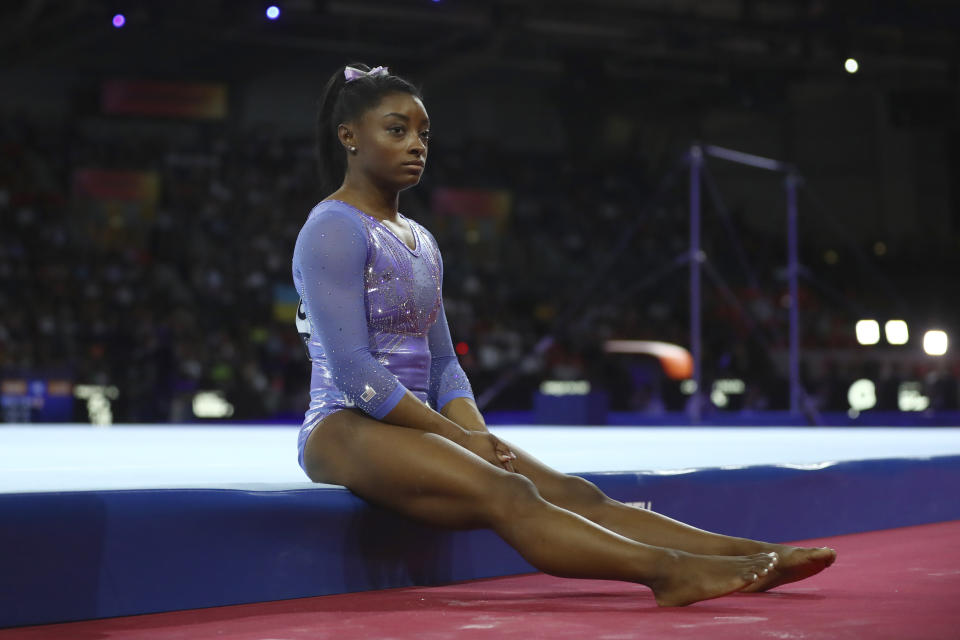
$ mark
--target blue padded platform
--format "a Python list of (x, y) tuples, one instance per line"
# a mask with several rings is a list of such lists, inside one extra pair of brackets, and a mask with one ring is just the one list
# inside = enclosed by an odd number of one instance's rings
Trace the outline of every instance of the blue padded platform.
[[(272, 491), (209, 489), (141, 489), (0, 494), (0, 627), (58, 622), (293, 598), (380, 588), (431, 584), (533, 571), (532, 567), (490, 531), (446, 531), (427, 527), (366, 503), (342, 488), (320, 487)], [(648, 503), (654, 510), (704, 528), (735, 535), (782, 541), (960, 519), (960, 456), (874, 460), (835, 463), (673, 471), (582, 474), (613, 497), (626, 502)]]

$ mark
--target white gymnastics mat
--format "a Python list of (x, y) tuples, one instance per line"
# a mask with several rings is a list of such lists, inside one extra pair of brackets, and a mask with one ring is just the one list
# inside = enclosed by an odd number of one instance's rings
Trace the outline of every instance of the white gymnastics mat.
[[(88, 425), (20, 425), (0, 425), (0, 493), (160, 488), (218, 488), (256, 490), (279, 490), (325, 486), (311, 483), (296, 463), (298, 426), (122, 425), (95, 427)], [(679, 473), (698, 468), (772, 464), (809, 466), (849, 460), (960, 455), (960, 428), (901, 428), (661, 427), (493, 426), (490, 431), (559, 470), (572, 473), (628, 471)]]

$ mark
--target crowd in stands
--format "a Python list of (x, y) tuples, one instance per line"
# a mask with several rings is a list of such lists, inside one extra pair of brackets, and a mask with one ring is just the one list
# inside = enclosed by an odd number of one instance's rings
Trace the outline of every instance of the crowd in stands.
[[(80, 126), (77, 122), (53, 122), (7, 113), (0, 130), (0, 378), (30, 373), (119, 388), (113, 419), (124, 422), (192, 421), (190, 399), (197, 390), (221, 390), (234, 407), (233, 419), (264, 420), (299, 417), (307, 406), (310, 366), (292, 319), (275, 315), (275, 287), (291, 285), (290, 260), (297, 232), (319, 195), (312, 138), (282, 138), (265, 129), (240, 131), (225, 125), (194, 125), (181, 137), (164, 130)], [(488, 141), (475, 140), (456, 145), (435, 144), (423, 183), (402, 196), (400, 209), (435, 233), (445, 261), (444, 299), (454, 341), (468, 346), (460, 359), (478, 395), (509, 371), (520, 372), (487, 409), (529, 409), (533, 393), (543, 379), (586, 379), (610, 392), (612, 409), (646, 411), (683, 408), (679, 382), (665, 379), (655, 361), (603, 353), (603, 341), (613, 338), (658, 340), (688, 345), (687, 217), (682, 183), (652, 204), (662, 167), (651, 168), (641, 155), (614, 154), (578, 160), (498, 148)], [(729, 238), (719, 231), (706, 235), (705, 250), (732, 296), (705, 275), (704, 326), (706, 377), (744, 379), (745, 391), (733, 408), (784, 409), (788, 400), (783, 359), (787, 336), (782, 240), (742, 226), (738, 233), (758, 286), (743, 274)], [(885, 407), (896, 380), (919, 379), (935, 408), (957, 409), (957, 360), (897, 365), (865, 357), (852, 361), (828, 358), (805, 370), (805, 385), (821, 409), (846, 411), (849, 382), (866, 374), (878, 381)], [(156, 206), (131, 222), (128, 213), (89, 203), (76, 193), (76, 171), (87, 168), (156, 171), (160, 188)], [(510, 215), (495, 233), (481, 232), (431, 209), (431, 193), (439, 187), (503, 189), (511, 194)], [(844, 352), (854, 348), (853, 316), (806, 283), (801, 297), (803, 349)], [(842, 296), (855, 296), (860, 282), (850, 275), (830, 286)], [(531, 357), (537, 343), (550, 334), (553, 345)], [(812, 249), (804, 262), (817, 262)]]

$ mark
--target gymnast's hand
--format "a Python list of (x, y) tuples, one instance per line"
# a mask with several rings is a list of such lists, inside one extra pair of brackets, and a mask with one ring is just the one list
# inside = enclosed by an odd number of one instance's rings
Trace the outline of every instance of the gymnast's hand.
[(513, 461), (518, 457), (506, 445), (495, 436), (487, 431), (467, 429), (463, 440), (459, 443), (465, 448), (491, 463), (514, 473)]

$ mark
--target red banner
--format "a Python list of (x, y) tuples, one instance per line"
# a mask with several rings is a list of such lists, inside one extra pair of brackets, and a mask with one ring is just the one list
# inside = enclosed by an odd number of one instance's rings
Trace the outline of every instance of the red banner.
[(509, 214), (512, 198), (510, 192), (505, 190), (448, 188), (438, 188), (433, 191), (432, 200), (432, 209), (434, 213), (441, 215), (451, 215), (469, 218), (503, 218)]
[(159, 196), (159, 175), (152, 171), (97, 169), (77, 169), (74, 173), (73, 188), (75, 196), (103, 201), (132, 201), (154, 206)]
[(227, 86), (222, 84), (144, 81), (111, 80), (103, 83), (101, 95), (102, 111), (106, 114), (175, 117), (206, 119), (223, 119), (227, 114)]

